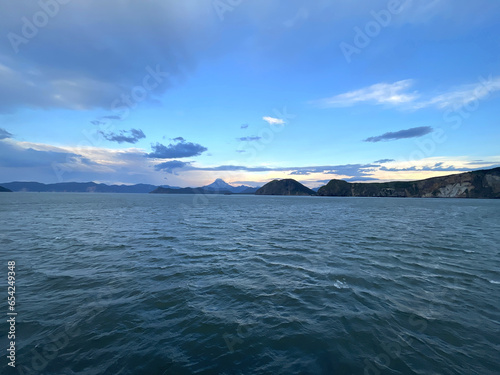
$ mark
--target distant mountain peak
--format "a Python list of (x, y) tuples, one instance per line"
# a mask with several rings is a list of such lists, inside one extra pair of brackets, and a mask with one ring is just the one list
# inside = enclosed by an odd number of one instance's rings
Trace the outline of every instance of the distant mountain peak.
[(253, 187), (243, 185), (237, 186), (236, 186), (229, 184), (222, 179), (221, 178), (217, 178), (214, 182), (208, 185), (201, 187), (203, 188), (201, 189), (217, 191), (215, 190), (222, 191), (228, 191), (234, 193), (241, 193), (245, 191), (246, 192), (252, 192), (252, 193), (257, 189), (251, 188)]
[(214, 182), (208, 185), (202, 187), (205, 188), (211, 188), (215, 189), (226, 188), (233, 188), (233, 186), (227, 183), (223, 180), (219, 178), (217, 178)]

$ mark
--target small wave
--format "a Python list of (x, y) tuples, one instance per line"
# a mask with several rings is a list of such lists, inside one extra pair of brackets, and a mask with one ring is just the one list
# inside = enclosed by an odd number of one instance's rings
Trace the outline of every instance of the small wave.
[(337, 280), (332, 284), (338, 289), (344, 289), (348, 288), (348, 287), (347, 283), (346, 283), (342, 281)]
[(490, 280), (488, 281), (492, 284), (500, 284), (500, 281), (494, 280)]

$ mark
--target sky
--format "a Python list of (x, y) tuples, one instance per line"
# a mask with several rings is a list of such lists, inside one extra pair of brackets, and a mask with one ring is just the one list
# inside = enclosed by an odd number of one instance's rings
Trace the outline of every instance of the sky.
[(420, 179), (500, 166), (500, 21), (500, 2), (496, 0), (315, 0), (147, 0), (68, 0), (0, 1), (0, 182), (35, 181), (46, 183), (95, 181), (110, 184), (146, 184), (180, 186), (204, 186), (219, 177), (230, 183), (258, 186), (276, 178), (293, 178), (310, 187), (321, 186), (333, 178), (359, 182)]

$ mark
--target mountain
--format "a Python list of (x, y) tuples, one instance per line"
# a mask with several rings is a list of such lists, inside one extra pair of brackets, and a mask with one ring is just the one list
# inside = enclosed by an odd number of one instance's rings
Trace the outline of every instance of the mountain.
[(226, 194), (224, 195), (233, 194), (254, 194), (258, 188), (254, 188), (249, 186), (241, 185), (236, 187), (231, 185), (227, 183), (221, 179), (217, 179), (212, 183), (203, 187), (193, 188), (180, 188), (176, 189), (160, 187), (151, 192), (155, 194)]
[(1, 186), (0, 187), (0, 192), (13, 192), (9, 189), (5, 188)]
[(381, 183), (351, 183), (341, 180), (332, 180), (326, 185), (322, 187), (318, 190), (318, 195), (323, 196), (349, 196), (372, 197), (435, 197), (440, 198), (444, 197), (453, 198), (500, 198), (500, 168), (485, 170), (480, 170), (458, 174), (415, 181), (400, 181)]
[(258, 195), (317, 195), (314, 191), (308, 188), (295, 180), (291, 179), (283, 179), (281, 180), (274, 180), (266, 184), (257, 190), (255, 194)]
[(260, 187), (249, 187), (239, 193), (240, 194), (255, 194), (256, 192)]
[(70, 182), (66, 183), (45, 184), (34, 182), (12, 182), (10, 183), (4, 183), (1, 185), (15, 192), (86, 192), (109, 193), (148, 193), (157, 188), (157, 186), (145, 184), (129, 185), (114, 185), (98, 184), (93, 182), (83, 183)]
[(249, 189), (253, 189), (257, 190), (257, 188), (253, 188), (249, 186), (242, 185), (238, 186), (233, 186), (227, 183), (223, 180), (219, 178), (212, 183), (208, 185), (207, 185), (200, 188), (204, 190), (217, 191), (228, 191), (232, 193), (242, 193), (247, 190)]

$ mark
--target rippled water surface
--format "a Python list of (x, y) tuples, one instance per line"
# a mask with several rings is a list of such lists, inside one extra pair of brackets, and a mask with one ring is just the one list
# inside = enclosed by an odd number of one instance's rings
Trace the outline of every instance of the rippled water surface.
[[(0, 193), (1, 258), (6, 279), (8, 259), (17, 261), (17, 368), (12, 372), (2, 354), (1, 373), (50, 374), (460, 374), (499, 374), (500, 361), (500, 201), (488, 200), (229, 196), (191, 196), (112, 194)], [(2, 346), (5, 352), (7, 325), (3, 322)]]

